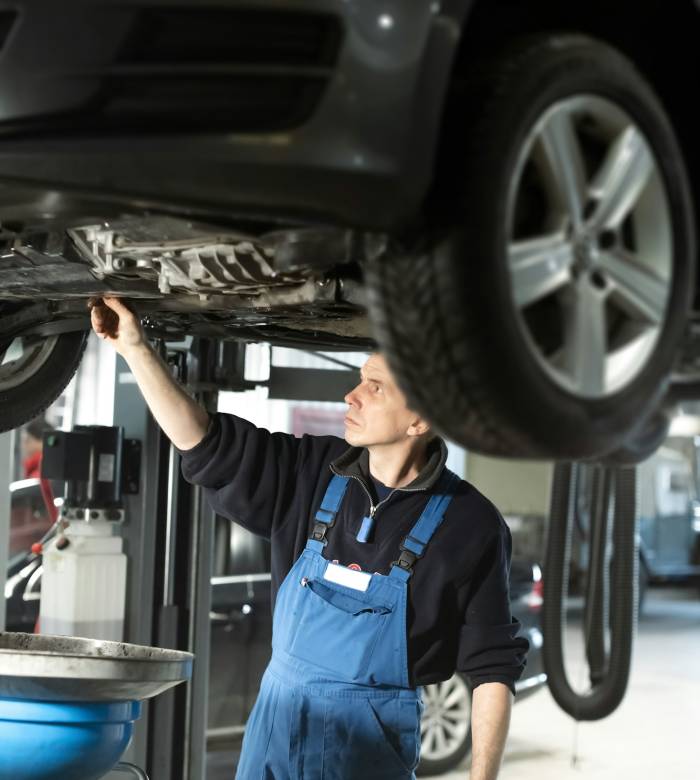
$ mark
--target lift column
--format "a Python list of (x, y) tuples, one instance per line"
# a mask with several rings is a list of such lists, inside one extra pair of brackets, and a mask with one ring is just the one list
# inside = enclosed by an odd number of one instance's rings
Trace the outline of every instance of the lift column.
[[(196, 656), (192, 681), (168, 692), (147, 705), (124, 759), (147, 769), (150, 780), (201, 780), (205, 777), (209, 644), (209, 619), (212, 534), (214, 515), (202, 498), (201, 490), (186, 483), (181, 475), (179, 454), (153, 419), (125, 360), (116, 358), (113, 425), (124, 427), (125, 446), (134, 439), (133, 452), (126, 452), (127, 475), (139, 492), (124, 496), (125, 518), (122, 534), (128, 560), (125, 641), (192, 652)], [(194, 339), (191, 353), (183, 348), (166, 351), (163, 341), (157, 347), (178, 379), (210, 388), (194, 397), (207, 408), (215, 409), (217, 395), (206, 374), (214, 372), (211, 362), (216, 353), (209, 341)], [(122, 780), (124, 774), (112, 773), (107, 780)]]
[(0, 631), (5, 630), (6, 610), (4, 588), (6, 577), (8, 558), (10, 526), (10, 498), (9, 483), (13, 480), (12, 469), (12, 454), (14, 450), (13, 430), (0, 434), (0, 581), (2, 597), (0, 601)]

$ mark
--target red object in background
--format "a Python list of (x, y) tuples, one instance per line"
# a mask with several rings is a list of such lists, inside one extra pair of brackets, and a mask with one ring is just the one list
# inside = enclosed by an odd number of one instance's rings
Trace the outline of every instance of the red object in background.
[(41, 464), (42, 454), (40, 450), (24, 458), (23, 465), (25, 478), (40, 478), (40, 487), (47, 513), (52, 523), (55, 522), (58, 516), (58, 510), (54, 502), (53, 492), (49, 480), (41, 477)]
[(534, 582), (531, 592), (526, 598), (526, 602), (530, 610), (535, 611), (539, 611), (544, 603), (544, 598), (543, 579)]
[(37, 451), (25, 458), (23, 462), (24, 478), (41, 478), (41, 461), (42, 455), (41, 451)]
[(52, 488), (49, 479), (40, 478), (40, 487), (47, 512), (53, 524), (58, 519), (58, 509), (55, 504)]

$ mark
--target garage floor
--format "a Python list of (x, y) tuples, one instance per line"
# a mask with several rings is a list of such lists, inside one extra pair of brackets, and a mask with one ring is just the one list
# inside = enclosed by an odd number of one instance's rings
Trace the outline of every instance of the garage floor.
[[(546, 688), (514, 707), (509, 739), (499, 780), (568, 780), (574, 778), (589, 780), (645, 780), (649, 778), (671, 778), (675, 780), (694, 780), (698, 779), (697, 745), (700, 734), (700, 594), (697, 588), (650, 588), (640, 624), (628, 692), (620, 707), (605, 720), (578, 725), (559, 709)], [(579, 601), (572, 605), (566, 653), (570, 661), (569, 678), (578, 690), (582, 679), (583, 644), (580, 635), (581, 605)], [(468, 759), (459, 770), (442, 776), (442, 780), (466, 780), (469, 764)]]

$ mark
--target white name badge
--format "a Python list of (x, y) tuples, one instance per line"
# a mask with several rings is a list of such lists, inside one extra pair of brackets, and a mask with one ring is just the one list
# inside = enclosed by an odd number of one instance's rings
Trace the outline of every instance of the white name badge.
[(358, 571), (337, 564), (329, 563), (324, 574), (324, 579), (363, 592), (367, 590), (372, 575), (366, 572)]

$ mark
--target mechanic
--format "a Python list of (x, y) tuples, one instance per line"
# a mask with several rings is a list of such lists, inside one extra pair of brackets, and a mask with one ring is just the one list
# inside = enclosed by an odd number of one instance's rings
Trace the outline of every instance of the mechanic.
[(209, 414), (185, 393), (145, 337), (136, 315), (118, 298), (106, 297), (91, 307), (92, 328), (125, 358), (158, 424), (181, 453), (183, 474), (190, 483), (201, 485), (215, 512), (272, 541), (273, 652), (245, 732), (236, 778), (344, 778), (413, 778), (419, 755), (422, 704), (417, 686), (449, 679), (457, 669), (468, 676), (472, 689), (472, 780), (492, 780), (499, 774), (516, 682), (524, 670), (528, 641), (516, 635), (520, 623), (511, 616), (509, 603), (510, 531), (496, 508), (470, 484), (446, 470), (446, 445), (420, 416), (409, 409), (381, 354), (372, 354), (362, 368), (359, 385), (347, 395), (346, 437), (273, 434), (231, 414)]

